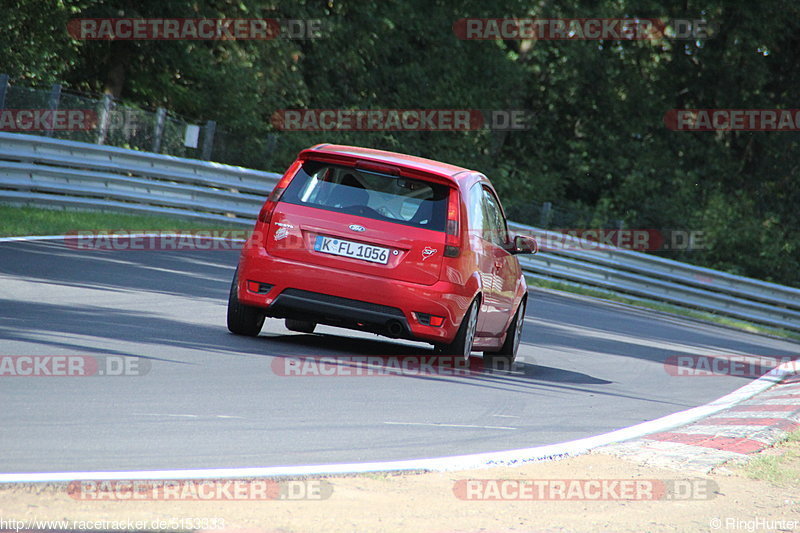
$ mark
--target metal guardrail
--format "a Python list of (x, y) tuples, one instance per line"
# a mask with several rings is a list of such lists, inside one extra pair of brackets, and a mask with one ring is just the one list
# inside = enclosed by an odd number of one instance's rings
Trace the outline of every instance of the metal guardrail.
[[(616, 257), (610, 260), (602, 254), (592, 255), (596, 252), (576, 252), (569, 250), (560, 250), (554, 252), (543, 252), (531, 257), (521, 257), (520, 261), (527, 274), (539, 279), (577, 283), (642, 298), (664, 302), (776, 327), (800, 331), (800, 290), (764, 282), (760, 285), (755, 285), (756, 280), (735, 276), (722, 272), (655, 257), (647, 257), (648, 262), (637, 259), (627, 263), (623, 257)], [(638, 253), (618, 249), (617, 254)]]
[[(91, 144), (27, 135), (0, 133), (0, 199), (6, 202), (115, 210), (154, 214), (165, 214), (250, 225), (280, 175), (232, 166)], [(649, 300), (655, 300), (800, 332), (800, 290), (593, 242), (511, 222), (511, 231), (536, 235), (549, 246), (535, 256), (521, 256), (520, 261), (528, 277), (590, 286)]]
[(252, 224), (264, 200), (280, 175), (227, 165), (86, 143), (19, 134), (0, 133), (0, 199), (22, 203), (122, 210), (141, 213), (169, 214), (201, 219)]

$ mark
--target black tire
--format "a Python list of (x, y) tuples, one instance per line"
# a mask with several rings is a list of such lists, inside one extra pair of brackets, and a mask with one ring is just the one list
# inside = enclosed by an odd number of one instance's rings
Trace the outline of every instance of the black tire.
[(526, 303), (526, 299), (523, 299), (518, 307), (513, 319), (507, 331), (505, 342), (499, 351), (495, 352), (484, 352), (483, 358), (485, 366), (507, 370), (511, 370), (517, 354), (521, 338), (524, 322)]
[(465, 360), (469, 360), (477, 327), (477, 323), (479, 307), (479, 303), (476, 298), (472, 303), (465, 314), (455, 338), (453, 342), (447, 345), (440, 346), (437, 351), (443, 354), (458, 356)]
[(297, 332), (306, 333), (313, 333), (317, 324), (315, 322), (311, 321), (292, 319), (287, 318), (285, 321), (285, 325), (286, 329)]
[(258, 308), (245, 305), (239, 302), (237, 293), (238, 275), (238, 268), (234, 274), (229, 294), (227, 313), (227, 326), (230, 331), (235, 334), (247, 336), (258, 336), (262, 328), (265, 318), (265, 312)]

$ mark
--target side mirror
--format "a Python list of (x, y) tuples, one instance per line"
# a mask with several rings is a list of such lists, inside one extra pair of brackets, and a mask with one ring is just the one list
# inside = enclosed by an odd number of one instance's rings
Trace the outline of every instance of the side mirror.
[(513, 248), (509, 251), (513, 254), (534, 254), (538, 252), (538, 244), (536, 240), (530, 236), (518, 235), (514, 237)]

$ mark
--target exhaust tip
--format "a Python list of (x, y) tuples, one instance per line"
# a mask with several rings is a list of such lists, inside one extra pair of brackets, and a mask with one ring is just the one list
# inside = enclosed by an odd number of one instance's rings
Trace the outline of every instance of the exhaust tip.
[(390, 337), (398, 337), (402, 335), (405, 329), (402, 323), (398, 320), (390, 320), (386, 326), (387, 332)]

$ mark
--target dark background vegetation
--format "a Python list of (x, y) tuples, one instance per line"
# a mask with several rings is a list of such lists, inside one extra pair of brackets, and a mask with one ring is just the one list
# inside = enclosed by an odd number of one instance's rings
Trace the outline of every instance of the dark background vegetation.
[[(133, 3), (105, 0), (19, 0), (5, 3), (0, 23), (0, 71), (10, 74), (12, 83), (36, 86), (57, 82), (74, 91), (105, 93), (146, 108), (161, 106), (188, 118), (216, 121), (238, 148), (236, 163), (276, 171), (284, 169), (299, 149), (320, 142), (356, 144), (425, 156), (480, 170), (495, 182), (512, 219), (537, 224), (541, 202), (551, 202), (566, 224), (705, 231), (707, 249), (665, 256), (800, 287), (800, 157), (798, 132), (673, 132), (664, 127), (663, 113), (674, 108), (800, 108), (800, 4), (791, 0), (640, 1), (535, 1), (359, 0), (236, 1), (144, 0)], [(467, 41), (456, 39), (451, 26), (459, 17), (700, 17), (719, 25), (715, 38), (704, 41)], [(421, 108), (528, 109), (534, 114), (528, 131), (277, 133), (269, 121), (273, 111), (286, 108)], [(79, 17), (253, 17), (325, 19), (324, 38), (307, 40), (235, 41), (74, 41), (65, 33), (68, 19)]]

